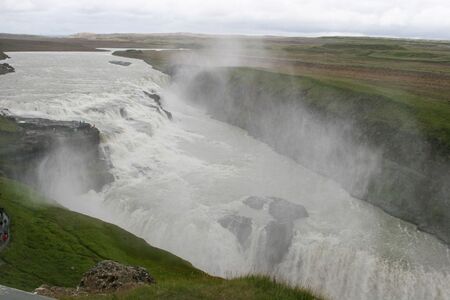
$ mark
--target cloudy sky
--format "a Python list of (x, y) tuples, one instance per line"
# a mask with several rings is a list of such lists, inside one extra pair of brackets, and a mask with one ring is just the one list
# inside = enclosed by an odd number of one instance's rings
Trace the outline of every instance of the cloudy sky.
[(388, 36), (422, 38), (437, 38), (450, 39), (450, 0), (226, 0), (220, 1), (208, 0), (53, 0), (0, 0), (0, 32), (57, 35), (85, 32), (107, 33), (116, 32), (183, 32), (216, 33), (267, 34), (294, 35), (324, 35), (328, 34)]

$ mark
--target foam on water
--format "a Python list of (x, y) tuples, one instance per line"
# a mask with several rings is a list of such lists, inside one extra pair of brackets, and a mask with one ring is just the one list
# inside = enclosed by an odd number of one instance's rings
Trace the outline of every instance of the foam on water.
[[(95, 124), (102, 133), (102, 146), (111, 161), (115, 181), (100, 193), (90, 192), (82, 196), (69, 192), (66, 182), (54, 175), (48, 194), (69, 208), (112, 222), (144, 238), (150, 243), (179, 255), (205, 271), (219, 276), (234, 276), (253, 272), (270, 274), (294, 284), (308, 286), (333, 299), (450, 299), (450, 256), (448, 248), (431, 236), (417, 231), (414, 226), (392, 217), (369, 205), (350, 196), (333, 181), (318, 175), (273, 151), (270, 147), (248, 136), (245, 131), (212, 119), (199, 110), (186, 104), (181, 97), (164, 88), (169, 78), (137, 60), (127, 67), (110, 64), (111, 55), (107, 53), (9, 53), (16, 73), (0, 77), (0, 107), (10, 109), (14, 114), (65, 120), (82, 120)], [(271, 210), (272, 197), (282, 198), (292, 207), (297, 204), (305, 207), (309, 216), (292, 219), (277, 219)], [(163, 104), (174, 116), (173, 122), (155, 109), (155, 102), (144, 94), (143, 90), (163, 94)], [(262, 206), (249, 206), (246, 202), (249, 196), (255, 196)]]

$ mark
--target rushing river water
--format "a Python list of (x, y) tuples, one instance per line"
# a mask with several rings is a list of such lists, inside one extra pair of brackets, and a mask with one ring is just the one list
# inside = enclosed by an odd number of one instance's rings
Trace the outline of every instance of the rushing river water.
[[(417, 231), (414, 226), (392, 217), (362, 201), (353, 198), (334, 182), (310, 171), (290, 159), (275, 152), (267, 145), (247, 135), (245, 131), (210, 118), (201, 109), (184, 102), (182, 96), (170, 91), (168, 77), (140, 61), (124, 59), (133, 63), (127, 67), (111, 64), (107, 61), (119, 59), (106, 53), (28, 53), (9, 53), (16, 73), (0, 76), (0, 108), (8, 108), (13, 114), (64, 120), (79, 120), (95, 124), (102, 134), (102, 147), (110, 160), (115, 181), (100, 193), (90, 192), (79, 197), (73, 183), (63, 176), (53, 176), (50, 169), (43, 180), (47, 184), (45, 192), (67, 207), (116, 224), (146, 239), (149, 243), (178, 255), (211, 274), (228, 277), (256, 272), (270, 274), (291, 283), (309, 287), (332, 299), (450, 299), (450, 253), (448, 248), (430, 235)], [(173, 121), (169, 119), (143, 91), (162, 94), (164, 108), (173, 113)], [(71, 164), (68, 156), (63, 167), (68, 174), (78, 166)]]

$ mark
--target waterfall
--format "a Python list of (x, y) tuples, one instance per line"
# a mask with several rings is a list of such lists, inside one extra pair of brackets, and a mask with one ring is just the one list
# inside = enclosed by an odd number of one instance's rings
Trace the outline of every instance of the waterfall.
[[(91, 191), (80, 196), (74, 189), (59, 185), (56, 174), (43, 184), (50, 189), (58, 202), (73, 210), (88, 214), (116, 224), (138, 235), (153, 245), (170, 251), (193, 263), (196, 267), (218, 276), (231, 277), (251, 273), (265, 273), (295, 285), (306, 286), (332, 299), (450, 299), (450, 255), (448, 247), (429, 235), (419, 231), (412, 225), (390, 216), (369, 204), (353, 198), (336, 182), (311, 171), (291, 159), (276, 152), (266, 144), (251, 137), (244, 130), (213, 119), (202, 110), (184, 101), (183, 96), (167, 88), (168, 77), (136, 59), (128, 67), (110, 63), (110, 53), (11, 53), (11, 62), (16, 68), (16, 73), (0, 78), (0, 107), (8, 108), (13, 114), (55, 119), (84, 121), (95, 125), (101, 132), (102, 150), (107, 154), (115, 180), (98, 193)], [(59, 167), (69, 180), (62, 180), (66, 185), (80, 176), (81, 168)], [(163, 108), (172, 113), (172, 120), (158, 108), (158, 103), (143, 92), (160, 94)], [(41, 164), (65, 164), (67, 153), (63, 151)]]

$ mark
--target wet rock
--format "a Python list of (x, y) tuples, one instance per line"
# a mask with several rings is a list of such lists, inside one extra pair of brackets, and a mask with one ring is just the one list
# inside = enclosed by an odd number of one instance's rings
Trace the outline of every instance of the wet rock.
[(155, 102), (158, 106), (158, 112), (164, 112), (164, 113), (169, 120), (172, 120), (173, 117), (171, 112), (168, 111), (163, 108), (160, 96), (152, 91), (152, 93), (146, 92), (148, 91), (143, 91), (145, 95), (154, 100)]
[(257, 210), (261, 210), (268, 201), (268, 199), (263, 197), (251, 196), (250, 196), (243, 201), (243, 203), (249, 207)]
[(131, 62), (121, 61), (109, 61), (109, 63), (122, 66), (128, 66), (132, 64)]
[(309, 216), (305, 208), (301, 205), (293, 203), (281, 198), (271, 197), (271, 202), (269, 205), (269, 212), (271, 216), (280, 222), (290, 222), (296, 220), (300, 218), (305, 218)]
[(120, 108), (120, 109), (119, 111), (122, 118), (127, 118), (128, 115), (125, 108)]
[(2, 143), (0, 150), (0, 170), (9, 177), (19, 180), (34, 186), (39, 186), (36, 172), (45, 158), (50, 163), (52, 158), (56, 158), (62, 150), (72, 153), (79, 154), (86, 166), (86, 171), (78, 181), (83, 188), (83, 192), (93, 189), (99, 191), (104, 185), (113, 181), (113, 177), (108, 170), (108, 164), (99, 150), (100, 138), (100, 132), (90, 124), (73, 121), (57, 121), (38, 118), (27, 118), (7, 116), (5, 111), (0, 117), (3, 124), (8, 124), (7, 126), (0, 128), (0, 137), (8, 143)]
[[(266, 197), (250, 196), (243, 201), (243, 204), (263, 214), (268, 213), (269, 220), (264, 227), (265, 237), (261, 246), (261, 258), (265, 262), (263, 263), (268, 271), (283, 260), (284, 256), (287, 254), (292, 243), (292, 239), (294, 234), (294, 222), (299, 219), (308, 217), (308, 214), (306, 210), (302, 205), (296, 204), (284, 199), (276, 197)], [(264, 205), (268, 205), (268, 209), (263, 211)]]
[(0, 75), (10, 73), (15, 72), (15, 70), (12, 66), (7, 63), (4, 63), (0, 64)]
[(93, 268), (84, 274), (78, 287), (86, 291), (95, 293), (102, 292), (112, 292), (124, 288), (128, 288), (143, 284), (150, 284), (155, 283), (155, 279), (149, 274), (145, 268), (140, 267), (126, 266), (116, 262), (108, 260), (100, 262)]
[[(3, 63), (1, 64), (0, 65), (0, 75), (9, 73), (14, 72), (15, 72), (15, 70), (12, 66), (7, 63)], [(0, 52), (0, 60), (2, 60), (10, 58), (9, 56), (2, 52)]]
[(223, 217), (218, 221), (223, 227), (227, 229), (235, 235), (242, 247), (247, 247), (249, 242), (249, 238), (252, 232), (252, 220), (247, 217), (235, 215), (228, 215)]
[(161, 106), (161, 98), (158, 94), (154, 93), (150, 93), (146, 91), (144, 91), (144, 94), (155, 101), (158, 105), (159, 106)]
[(9, 56), (2, 52), (0, 52), (0, 60), (5, 60), (3, 59), (11, 58)]
[(143, 52), (142, 50), (130, 49), (126, 50), (125, 51), (125, 52), (135, 54), (142, 54)]
[(166, 115), (169, 120), (172, 120), (173, 119), (172, 114), (172, 113), (164, 109), (162, 109), (163, 111)]
[(283, 258), (288, 251), (291, 245), (293, 234), (293, 223), (281, 223), (274, 221), (272, 221), (267, 224), (265, 228), (266, 234), (265, 257), (266, 261), (269, 266), (273, 266), (281, 262)]

